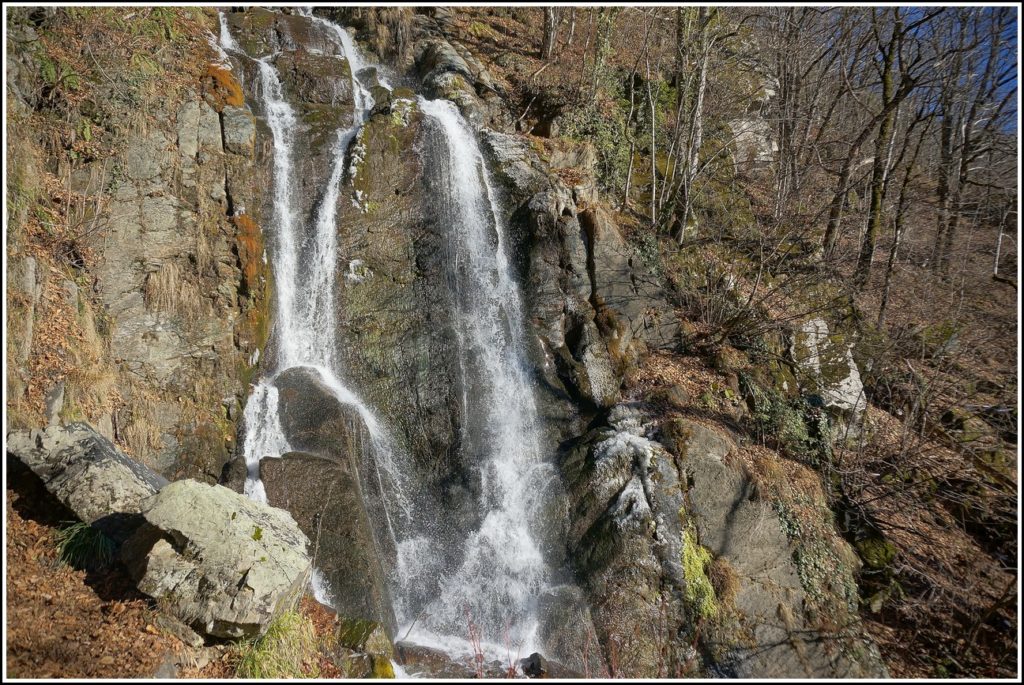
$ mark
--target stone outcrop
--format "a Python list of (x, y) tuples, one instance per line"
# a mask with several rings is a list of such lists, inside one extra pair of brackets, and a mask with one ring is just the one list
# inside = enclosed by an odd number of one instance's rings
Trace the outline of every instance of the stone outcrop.
[(125, 544), (121, 554), (140, 591), (156, 599), (163, 609), (202, 634), (214, 637), (241, 638), (262, 634), (277, 614), (292, 607), (309, 583), (311, 570), (307, 539), (288, 512), (254, 501), (221, 486), (184, 480), (173, 482), (142, 502), (141, 510), (146, 522)]
[[(234, 449), (235, 424), (245, 393), (245, 376), (265, 338), (267, 265), (263, 261), (261, 188), (267, 187), (264, 160), (256, 147), (256, 127), (251, 113), (236, 94), (240, 72), (217, 64), (219, 57), (202, 35), (195, 44), (147, 56), (153, 70), (177, 75), (153, 88), (141, 88), (134, 62), (105, 66), (104, 77), (88, 84), (88, 99), (69, 115), (69, 130), (81, 129), (80, 137), (116, 154), (81, 155), (58, 173), (87, 210), (78, 247), (91, 258), (75, 262), (73, 279), (56, 275), (72, 272), (38, 264), (39, 254), (29, 257), (14, 238), (10, 247), (13, 293), (24, 290), (32, 305), (12, 321), (12, 336), (22, 345), (21, 360), (11, 374), (8, 389), (19, 404), (49, 378), (33, 378), (28, 353), (54, 343), (37, 337), (45, 321), (62, 320), (77, 336), (67, 362), (76, 370), (40, 391), (51, 399), (48, 415), (53, 422), (87, 421), (107, 438), (125, 446), (133, 456), (166, 477), (196, 477), (213, 483)], [(12, 161), (38, 185), (44, 174), (30, 168), (49, 137), (22, 120), (25, 141)], [(37, 91), (38, 65), (8, 71), (20, 84), (8, 90), (22, 116), (32, 107), (46, 107), (28, 95)], [(11, 56), (19, 63), (37, 53), (38, 31)], [(18, 414), (12, 426), (26, 426), (41, 421)], [(57, 309), (42, 305), (60, 297)], [(31, 185), (19, 187), (31, 197)]]
[[(855, 611), (846, 604), (847, 599), (830, 592), (817, 593), (816, 602), (826, 602), (838, 628), (825, 628), (809, 611), (808, 582), (815, 591), (838, 579), (814, 578), (811, 570), (797, 567), (794, 543), (786, 535), (778, 511), (756, 496), (753, 483), (729, 458), (737, 448), (728, 436), (690, 420), (676, 419), (660, 426), (638, 405), (615, 405), (603, 426), (594, 429), (566, 454), (562, 467), (570, 497), (570, 552), (593, 612), (594, 625), (605, 651), (617, 650), (620, 673), (637, 678), (708, 669), (721, 674), (744, 677), (885, 677), (878, 653), (863, 635)], [(836, 539), (829, 541), (804, 540), (804, 544), (846, 546)], [(852, 565), (840, 569), (851, 583)], [(692, 639), (701, 651), (687, 651)], [(805, 530), (805, 538), (819, 534)]]
[(140, 513), (143, 500), (167, 485), (167, 480), (147, 467), (127, 457), (108, 440), (84, 423), (75, 423), (65, 426), (52, 426), (44, 430), (20, 430), (7, 433), (7, 453), (17, 458), (39, 477), (48, 490), (84, 522), (91, 524), (118, 542), (123, 542), (141, 523)]
[(326, 384), (318, 371), (308, 367), (293, 367), (282, 372), (275, 377), (274, 382), (279, 394), (279, 413), (282, 429), (289, 444), (298, 451), (309, 452), (337, 462), (348, 463), (354, 455), (362, 455), (362, 421), (353, 405), (343, 403)]
[[(651, 350), (677, 348), (679, 341), (679, 323), (659, 284), (603, 209), (588, 206), (592, 194), (584, 187), (568, 188), (523, 140), (490, 131), (483, 136), (485, 147), (496, 167), (496, 175), (502, 182), (513, 242), (525, 256), (524, 287), (533, 323), (544, 346), (535, 359), (552, 387), (562, 387), (562, 397), (569, 396), (592, 409), (616, 403), (622, 376), (632, 363)], [(594, 161), (584, 145), (580, 150), (559, 150), (556, 161)]]
[(859, 370), (844, 336), (840, 334), (830, 333), (828, 325), (823, 319), (811, 319), (806, 321), (794, 332), (790, 354), (801, 373), (798, 379), (801, 393), (813, 403), (823, 407), (833, 422), (832, 439), (838, 442), (859, 436), (863, 413), (868, 407)]
[[(729, 459), (738, 448), (728, 437), (701, 424), (685, 419), (676, 419), (661, 426), (661, 440), (671, 449), (686, 483), (687, 510), (701, 544), (736, 576), (738, 586), (730, 603), (738, 618), (707, 635), (708, 650), (741, 677), (884, 677), (885, 672), (877, 653), (860, 631), (857, 615), (843, 597), (825, 596), (836, 630), (817, 626), (806, 609), (810, 602), (797, 564), (794, 544), (788, 539), (776, 510), (757, 493), (753, 481)], [(847, 584), (852, 583), (853, 565), (842, 568)], [(846, 550), (846, 544), (835, 538), (832, 543)], [(823, 584), (834, 579), (806, 579)], [(829, 542), (804, 541), (824, 547)], [(809, 539), (815, 534), (807, 531), (803, 535)]]
[(425, 95), (433, 99), (442, 98), (454, 102), (469, 122), (476, 126), (496, 123), (507, 117), (504, 113), (504, 102), (499, 96), (494, 82), (484, 65), (463, 46), (438, 37), (427, 37), (416, 46), (415, 65), (421, 78)]
[(454, 306), (448, 275), (449, 226), (439, 222), (431, 204), (436, 201), (428, 159), (437, 136), (412, 100), (397, 92), (390, 112), (372, 115), (352, 143), (350, 167), (338, 206), (339, 248), (336, 300), (339, 315), (340, 365), (346, 369), (346, 384), (359, 390), (362, 401), (371, 406), (396, 443), (411, 459), (408, 476), (445, 504), (460, 530), (472, 529), (475, 513), (472, 497), (478, 481), (465, 470), (461, 448), (462, 396), (452, 317)]

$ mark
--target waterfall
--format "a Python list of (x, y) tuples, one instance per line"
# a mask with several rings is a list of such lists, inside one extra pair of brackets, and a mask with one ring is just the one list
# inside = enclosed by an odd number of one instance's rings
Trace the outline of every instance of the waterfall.
[[(266, 503), (265, 489), (259, 479), (259, 461), (266, 456), (277, 457), (291, 449), (282, 429), (278, 412), (278, 393), (273, 381), (281, 371), (298, 366), (312, 368), (339, 402), (354, 407), (365, 425), (374, 459), (375, 474), (381, 491), (389, 493), (393, 504), (407, 517), (410, 508), (390, 438), (370, 408), (340, 380), (337, 357), (335, 286), (337, 270), (337, 236), (336, 215), (347, 147), (366, 117), (373, 100), (353, 73), (353, 91), (355, 96), (354, 126), (337, 132), (333, 152), (333, 162), (309, 237), (310, 227), (303, 225), (294, 201), (297, 196), (293, 163), (298, 122), (295, 112), (286, 101), (272, 55), (256, 60), (260, 77), (259, 97), (273, 143), (273, 204), (272, 221), (275, 238), (273, 266), (276, 297), (273, 339), (277, 352), (276, 363), (253, 388), (243, 416), (245, 431), (243, 453), (247, 467), (245, 494)], [(231, 36), (222, 13), (221, 18), (221, 48), (245, 56)], [(317, 573), (314, 592), (318, 600), (330, 604), (330, 590), (325, 579)], [(351, 66), (358, 62), (345, 40), (339, 37), (339, 56), (348, 59)], [(393, 513), (385, 506), (386, 524), (394, 539)], [(329, 29), (333, 24), (319, 19)]]
[[(440, 643), (453, 650), (452, 637), (466, 635), (469, 621), (475, 623), (491, 652), (503, 654), (506, 647), (526, 653), (536, 648), (536, 599), (548, 585), (550, 572), (537, 541), (544, 521), (539, 494), (556, 474), (552, 465), (542, 460), (538, 415), (526, 353), (523, 308), (507, 253), (502, 222), (495, 203), (495, 193), (474, 132), (451, 102), (420, 100), (419, 106), (436, 128), (435, 136), (443, 143), (430, 148), (432, 171), (441, 188), (437, 195), (441, 225), (450, 226), (450, 256), (455, 270), (457, 345), (463, 374), (464, 406), (472, 411), (464, 420), (463, 448), (478, 470), (481, 483), (481, 526), (464, 540), (461, 566), (441, 580), (438, 596), (423, 610), (424, 617), (414, 627), (413, 640)], [(400, 544), (400, 563), (412, 567), (420, 559), (424, 541), (417, 539)]]
[[(473, 130), (451, 102), (419, 100), (430, 130), (427, 155), (439, 191), (435, 195), (440, 226), (447, 226), (455, 309), (453, 313), (463, 409), (461, 444), (463, 460), (480, 479), (479, 526), (473, 531), (449, 530), (443, 518), (416, 521), (409, 489), (398, 452), (378, 418), (342, 380), (335, 327), (337, 315), (334, 291), (338, 260), (336, 212), (346, 150), (373, 105), (372, 95), (360, 77), (371, 74), (346, 30), (307, 11), (305, 15), (337, 39), (338, 53), (350, 61), (355, 108), (352, 127), (339, 131), (333, 143), (333, 163), (313, 222), (305, 226), (295, 205), (294, 166), (298, 119), (284, 98), (272, 56), (257, 60), (262, 110), (273, 139), (273, 264), (276, 294), (273, 339), (276, 363), (256, 385), (246, 406), (243, 450), (248, 468), (247, 495), (265, 498), (259, 478), (259, 460), (289, 450), (279, 422), (275, 376), (294, 365), (314, 369), (338, 400), (356, 409), (365, 425), (373, 455), (371, 474), (386, 499), (382, 510), (398, 556), (392, 579), (401, 634), (419, 643), (441, 647), (454, 654), (470, 653), (469, 624), (476, 626), (481, 646), (491, 658), (505, 658), (507, 650), (527, 654), (538, 647), (537, 599), (549, 587), (550, 572), (539, 543), (543, 529), (543, 493), (557, 476), (553, 466), (542, 458), (540, 424), (527, 357), (522, 299), (512, 271), (495, 194)], [(321, 574), (313, 585), (318, 598), (328, 602), (330, 589)], [(222, 21), (222, 47), (240, 53)]]

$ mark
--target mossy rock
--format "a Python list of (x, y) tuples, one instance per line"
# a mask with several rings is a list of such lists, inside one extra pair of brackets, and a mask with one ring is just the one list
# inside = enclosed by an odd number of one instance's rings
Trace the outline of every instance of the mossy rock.
[[(336, 632), (336, 638), (338, 646), (375, 656), (382, 656), (389, 660), (394, 656), (394, 648), (382, 625), (376, 622), (362, 619), (349, 619), (338, 617), (338, 626)], [(390, 677), (394, 677), (393, 671)]]
[(853, 544), (855, 548), (867, 567), (875, 571), (881, 571), (889, 567), (896, 556), (897, 550), (894, 545), (881, 536), (872, 536), (857, 541)]
[(348, 679), (395, 679), (395, 674), (391, 659), (385, 656), (364, 653), (341, 646), (334, 648), (331, 660), (338, 669), (342, 677)]
[(946, 411), (940, 418), (940, 422), (946, 429), (955, 433), (957, 441), (964, 443), (976, 441), (992, 433), (991, 427), (982, 419), (959, 407), (953, 407)]
[(691, 403), (693, 399), (692, 395), (681, 385), (675, 384), (670, 386), (656, 389), (646, 399), (652, 402), (665, 404), (669, 407), (680, 410), (687, 408)]
[(749, 368), (750, 364), (750, 360), (747, 354), (730, 345), (722, 345), (715, 353), (713, 361), (714, 368), (718, 371), (725, 373), (736, 372)]

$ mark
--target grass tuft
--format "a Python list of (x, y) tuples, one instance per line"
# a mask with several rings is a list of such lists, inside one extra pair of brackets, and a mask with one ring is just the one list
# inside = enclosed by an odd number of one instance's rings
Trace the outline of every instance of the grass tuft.
[(320, 676), (319, 659), (319, 647), (314, 625), (309, 618), (296, 610), (283, 613), (275, 619), (262, 637), (239, 644), (239, 659), (236, 671), (239, 678), (266, 679), (291, 678), (316, 678)]
[(110, 565), (114, 558), (116, 546), (112, 540), (99, 530), (84, 522), (66, 522), (70, 523), (56, 532), (55, 537), (57, 547), (61, 560), (65, 563), (75, 568), (89, 570), (97, 570), (105, 568)]

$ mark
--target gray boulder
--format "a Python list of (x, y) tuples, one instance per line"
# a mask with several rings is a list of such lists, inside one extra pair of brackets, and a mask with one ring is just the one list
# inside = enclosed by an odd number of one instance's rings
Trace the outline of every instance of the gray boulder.
[(263, 459), (260, 463), (260, 475), (270, 505), (287, 510), (311, 541), (310, 551), (314, 565), (327, 581), (331, 604), (340, 614), (349, 618), (373, 621), (382, 625), (389, 635), (394, 635), (397, 629), (384, 570), (376, 552), (370, 520), (362, 499), (358, 476), (351, 462), (335, 461), (311, 454), (291, 452), (278, 459)]
[(838, 441), (856, 437), (859, 433), (862, 419), (867, 403), (860, 374), (848, 344), (842, 334), (830, 333), (827, 323), (821, 319), (811, 319), (806, 321), (795, 331), (790, 351), (793, 361), (801, 372), (799, 379), (801, 394), (823, 405), (833, 423), (833, 438)]
[(157, 600), (165, 610), (200, 633), (214, 637), (237, 638), (261, 635), (275, 616), (293, 606), (309, 583), (311, 570), (307, 538), (288, 512), (254, 501), (219, 485), (207, 485), (190, 479), (171, 483), (140, 504), (146, 523), (122, 547), (122, 558), (141, 591)]
[(85, 423), (73, 423), (65, 426), (54, 425), (44, 430), (17, 430), (7, 434), (7, 451), (31, 469), (42, 481), (46, 488), (83, 521), (94, 525), (116, 541), (122, 542), (141, 524), (140, 512), (142, 501), (167, 485), (168, 481), (147, 467), (133, 460)]
[[(796, 560), (798, 551), (783, 529), (779, 514), (771, 504), (758, 496), (752, 480), (729, 459), (738, 448), (724, 433), (687, 419), (675, 419), (661, 425), (661, 439), (678, 462), (682, 482), (688, 485), (686, 496), (688, 514), (695, 527), (699, 542), (712, 554), (719, 568), (729, 569), (736, 582), (733, 598), (715, 596), (717, 604), (729, 603), (738, 620), (730, 618), (705, 633), (704, 640), (713, 653), (725, 655), (720, 661), (739, 677), (753, 678), (836, 677), (886, 677), (884, 668), (873, 645), (863, 636), (858, 619), (848, 606), (846, 598), (823, 586), (830, 579), (821, 579), (816, 601), (826, 603), (837, 629), (831, 630), (816, 622), (807, 608), (812, 601)], [(801, 532), (804, 556), (808, 549), (828, 549), (829, 542), (811, 530)], [(834, 572), (852, 581), (852, 568), (840, 566)]]
[[(885, 670), (873, 645), (868, 641), (846, 596), (834, 590), (831, 578), (805, 579), (807, 569), (799, 566), (796, 551), (818, 550), (828, 554), (832, 543), (816, 530), (803, 531), (798, 544), (789, 539), (771, 502), (758, 498), (751, 480), (729, 456), (738, 448), (725, 433), (687, 419), (674, 419), (659, 426), (642, 403), (622, 403), (609, 410), (604, 424), (588, 433), (566, 455), (561, 464), (570, 502), (569, 550), (606, 659), (617, 653), (617, 672), (628, 677), (652, 677), (699, 668), (706, 673), (744, 677), (885, 677)], [(813, 600), (842, 627), (830, 630), (808, 608)], [(852, 583), (851, 567), (838, 565), (834, 572)], [(553, 633), (556, 640), (581, 640), (565, 629)], [(701, 653), (689, 648), (699, 640)], [(549, 614), (557, 624), (560, 611)]]
[(679, 322), (667, 300), (658, 279), (645, 269), (610, 217), (600, 208), (579, 213), (580, 221), (589, 239), (593, 304), (598, 311), (599, 321), (606, 321), (603, 332), (610, 345), (623, 353), (634, 340), (642, 341), (649, 349), (671, 349), (677, 345), (679, 336)]
[(294, 367), (281, 372), (273, 381), (279, 392), (279, 413), (282, 427), (289, 444), (296, 450), (335, 460), (347, 460), (350, 454), (361, 454), (362, 420), (354, 407), (340, 402), (315, 369), (304, 367)]

